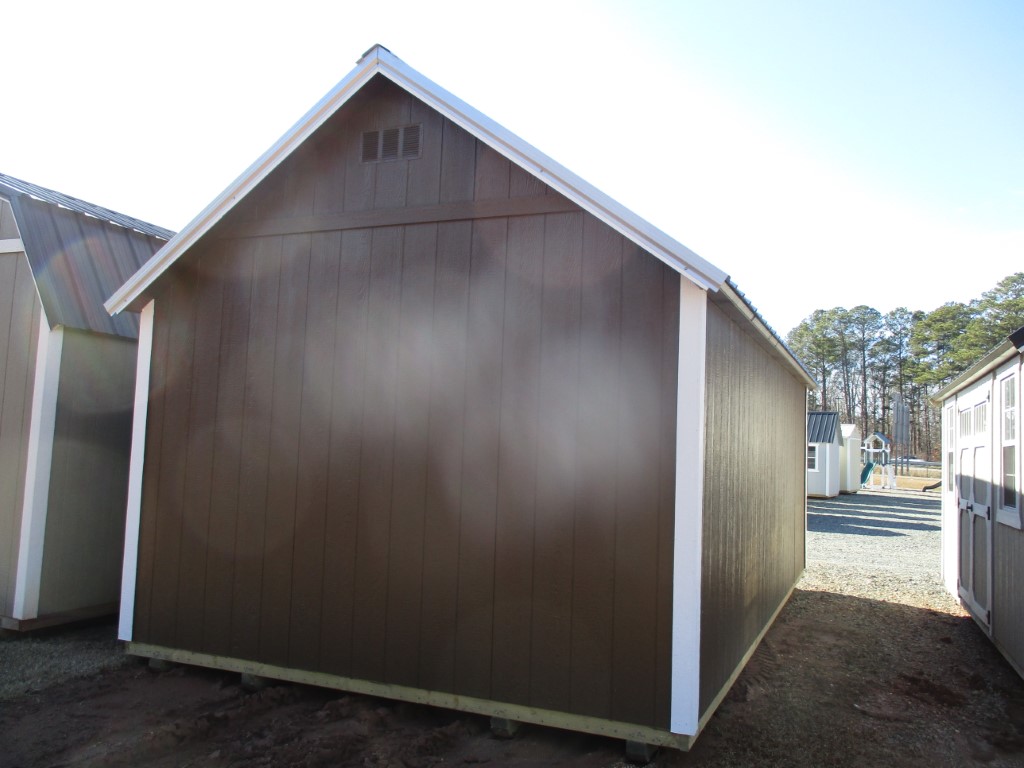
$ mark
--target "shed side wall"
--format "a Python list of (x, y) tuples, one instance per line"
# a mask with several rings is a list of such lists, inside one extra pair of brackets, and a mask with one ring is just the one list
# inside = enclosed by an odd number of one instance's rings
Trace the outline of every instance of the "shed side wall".
[[(581, 210), (548, 213), (345, 228), (330, 211), (398, 210), (432, 204), (550, 198), (550, 190), (399, 89), (381, 81), (344, 108), (240, 205), (219, 234), (251, 221), (280, 232), (228, 239), (208, 238), (161, 280), (156, 302), (134, 636), (140, 642), (664, 728), (668, 727), (672, 519), (679, 276)], [(392, 164), (359, 162), (361, 131), (416, 121), (424, 125), (421, 157)]]
[(25, 253), (0, 254), (0, 616), (12, 616), (21, 523), (35, 365), (36, 346), (41, 318), (41, 307)]
[(39, 616), (79, 609), (113, 606), (118, 600), (131, 428), (136, 347), (135, 340), (65, 329), (57, 403), (39, 603)]
[(998, 523), (994, 525), (993, 548), (992, 631), (994, 640), (1020, 673), (1024, 675), (1024, 601), (1021, 597), (1020, 586), (1024, 577), (1024, 532)]
[(806, 391), (803, 385), (715, 304), (708, 302), (704, 537), (703, 541), (700, 711), (705, 713), (797, 581), (804, 569)]

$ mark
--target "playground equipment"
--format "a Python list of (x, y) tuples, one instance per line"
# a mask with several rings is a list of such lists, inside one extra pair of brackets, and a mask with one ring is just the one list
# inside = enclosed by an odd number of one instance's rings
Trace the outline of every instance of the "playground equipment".
[[(865, 467), (862, 473), (862, 487), (869, 488), (879, 487), (887, 489), (896, 488), (895, 467), (890, 461), (892, 444), (887, 436), (879, 432), (874, 432), (864, 441), (862, 449)], [(880, 465), (882, 469), (881, 475), (878, 479), (879, 485), (875, 485), (876, 479), (873, 470), (876, 465)]]

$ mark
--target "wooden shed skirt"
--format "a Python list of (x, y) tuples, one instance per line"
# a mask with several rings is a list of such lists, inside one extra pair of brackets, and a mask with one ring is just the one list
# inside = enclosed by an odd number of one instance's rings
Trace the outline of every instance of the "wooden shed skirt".
[(259, 676), (266, 678), (437, 707), (608, 737), (688, 751), (696, 736), (683, 735), (645, 726), (435, 691), (368, 681), (319, 672), (308, 671), (220, 656), (176, 649), (143, 643), (128, 642), (126, 652), (136, 656)]

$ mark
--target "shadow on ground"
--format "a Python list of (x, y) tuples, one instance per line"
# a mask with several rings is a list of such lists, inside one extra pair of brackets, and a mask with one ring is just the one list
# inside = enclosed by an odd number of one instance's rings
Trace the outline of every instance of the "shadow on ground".
[(851, 495), (843, 495), (830, 499), (807, 499), (807, 531), (819, 533), (843, 533), (891, 537), (904, 535), (911, 531), (940, 531), (940, 499), (936, 496), (924, 496), (917, 498), (904, 495), (887, 495), (875, 493), (863, 493)]
[(824, 592), (796, 590), (690, 754), (675, 756), (666, 766), (827, 766), (900, 765), (933, 768), (984, 763), (991, 767), (1024, 765), (1024, 683), (968, 616)]

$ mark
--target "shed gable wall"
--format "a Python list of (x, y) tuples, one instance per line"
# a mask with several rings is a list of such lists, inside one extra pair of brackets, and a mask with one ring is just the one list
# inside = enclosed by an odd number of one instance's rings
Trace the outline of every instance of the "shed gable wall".
[(795, 585), (804, 569), (806, 388), (781, 363), (768, 355), (761, 346), (715, 304), (708, 304), (704, 519), (702, 588), (701, 675), (700, 712), (707, 711)]
[(0, 254), (0, 615), (10, 617), (13, 609), (28, 447), (37, 340), (41, 315), (41, 307), (25, 253)]
[(88, 608), (112, 608), (118, 600), (123, 536), (134, 387), (134, 369), (137, 347), (135, 340), (64, 329), (57, 400), (39, 603), (39, 616)]
[[(473, 208), (489, 201), (560, 197), (386, 80), (369, 84), (157, 284), (134, 635), (135, 641), (665, 728), (668, 723), (674, 449), (679, 279), (670, 269), (583, 211), (525, 212), (529, 208)], [(420, 121), (424, 125), (420, 158), (396, 163), (361, 163), (361, 131)], [(424, 206), (466, 204), (461, 213), (443, 207), (439, 221), (423, 221)], [(330, 218), (370, 210), (387, 218)]]

